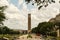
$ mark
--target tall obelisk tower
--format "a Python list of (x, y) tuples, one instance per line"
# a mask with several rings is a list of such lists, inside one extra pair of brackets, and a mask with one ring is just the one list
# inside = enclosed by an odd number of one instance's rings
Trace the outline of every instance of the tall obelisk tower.
[(28, 14), (28, 33), (30, 33), (31, 29), (31, 14)]

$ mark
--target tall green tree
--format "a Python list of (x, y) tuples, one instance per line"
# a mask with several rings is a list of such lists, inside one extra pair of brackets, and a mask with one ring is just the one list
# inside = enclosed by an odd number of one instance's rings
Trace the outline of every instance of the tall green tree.
[(55, 29), (53, 29), (55, 25), (53, 23), (49, 22), (41, 22), (43, 23), (39, 23), (37, 27), (33, 28), (32, 31), (34, 33), (38, 33), (44, 35), (46, 35), (53, 31)]
[(0, 24), (3, 24), (3, 22), (6, 18), (4, 13), (4, 9), (5, 10), (7, 6), (4, 6), (0, 7)]

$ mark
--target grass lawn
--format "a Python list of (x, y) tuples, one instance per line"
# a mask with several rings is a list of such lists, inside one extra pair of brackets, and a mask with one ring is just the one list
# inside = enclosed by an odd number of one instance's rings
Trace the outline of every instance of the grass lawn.
[(12, 40), (15, 36), (16, 38), (20, 36), (20, 34), (0, 34), (0, 38), (5, 37), (9, 39), (10, 40)]
[(56, 37), (48, 36), (46, 39), (46, 40), (50, 39), (54, 40), (52, 39), (60, 40), (60, 37)]

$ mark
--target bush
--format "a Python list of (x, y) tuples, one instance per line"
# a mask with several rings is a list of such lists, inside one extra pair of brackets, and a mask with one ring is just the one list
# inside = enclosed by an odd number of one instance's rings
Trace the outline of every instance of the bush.
[(56, 32), (52, 32), (51, 31), (50, 36), (52, 36), (56, 37), (57, 35), (57, 33)]
[(27, 37), (28, 38), (32, 38), (32, 37), (29, 33)]
[(5, 27), (0, 27), (0, 34), (20, 34), (20, 32), (18, 31), (12, 30), (14, 29), (9, 29), (8, 27), (4, 26)]

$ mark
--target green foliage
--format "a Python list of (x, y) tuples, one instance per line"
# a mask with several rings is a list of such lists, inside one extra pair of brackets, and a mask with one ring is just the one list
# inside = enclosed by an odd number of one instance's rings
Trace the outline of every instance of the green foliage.
[(21, 32), (13, 30), (8, 28), (9, 27), (3, 26), (5, 27), (0, 27), (0, 34), (19, 34)]
[(32, 38), (32, 37), (29, 33), (27, 37), (28, 38)]
[(21, 36), (17, 34), (16, 36), (16, 34), (12, 35), (8, 34), (0, 34), (0, 38), (4, 38), (4, 37), (9, 39), (10, 40), (14, 39), (14, 37), (18, 37)]
[(10, 31), (10, 29), (5, 26), (4, 27), (0, 27), (0, 34), (8, 34), (6, 33)]
[(1, 22), (4, 21), (6, 18), (4, 12), (4, 11), (7, 6), (4, 6), (0, 7), (0, 24), (4, 24)]
[[(32, 5), (37, 4), (38, 7), (39, 5), (38, 9), (41, 9), (43, 6), (46, 7), (50, 4), (53, 3), (55, 3), (55, 0), (33, 0), (35, 1), (31, 0), (24, 0), (28, 3), (27, 4), (31, 2), (32, 2)], [(41, 4), (42, 4), (42, 5), (41, 6)]]
[(41, 22), (43, 23), (39, 23), (38, 26), (32, 29), (32, 33), (38, 33), (44, 35), (48, 34), (53, 31), (53, 29), (55, 25), (53, 23), (49, 22)]
[(52, 32), (48, 35), (52, 36), (57, 37), (57, 32)]

